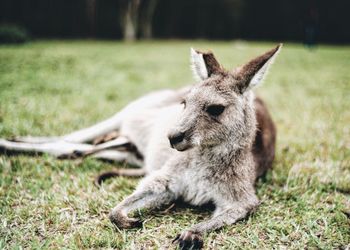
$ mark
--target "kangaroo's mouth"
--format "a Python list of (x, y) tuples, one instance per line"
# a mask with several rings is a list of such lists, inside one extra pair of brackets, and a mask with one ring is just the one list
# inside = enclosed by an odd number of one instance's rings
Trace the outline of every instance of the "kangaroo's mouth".
[(172, 143), (171, 146), (171, 147), (177, 150), (178, 151), (185, 151), (191, 148), (192, 148), (192, 144), (189, 142), (184, 141), (180, 143), (178, 143), (173, 145)]

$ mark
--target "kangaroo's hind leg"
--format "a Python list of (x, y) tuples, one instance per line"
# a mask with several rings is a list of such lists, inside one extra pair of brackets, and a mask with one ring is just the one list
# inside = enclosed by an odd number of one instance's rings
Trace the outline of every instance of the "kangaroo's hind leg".
[(141, 110), (145, 110), (160, 107), (174, 103), (179, 102), (184, 93), (188, 90), (186, 88), (177, 91), (169, 90), (162, 90), (153, 92), (141, 97), (130, 103), (119, 112), (107, 119), (92, 126), (62, 136), (44, 137), (34, 137), (30, 136), (18, 137), (10, 140), (18, 142), (37, 143), (44, 143), (62, 140), (69, 142), (78, 143), (86, 143), (93, 142), (97, 138), (105, 135), (111, 132), (119, 130), (123, 121), (129, 117), (134, 115), (140, 113)]
[(33, 136), (15, 136), (17, 137), (9, 138), (8, 141), (16, 142), (31, 143), (45, 143), (57, 141), (61, 138), (60, 137), (54, 136), (46, 136), (48, 137), (42, 136), (37, 137)]
[(69, 156), (73, 156), (75, 151), (87, 151), (92, 150), (94, 146), (89, 144), (75, 143), (68, 142), (64, 141), (59, 141), (43, 143), (34, 143), (20, 142), (16, 142), (0, 139), (0, 152), (10, 155), (15, 154), (47, 154), (52, 155), (56, 157), (62, 157), (66, 155)]
[(133, 152), (127, 151), (120, 151), (117, 149), (113, 149), (115, 150), (103, 150), (90, 155), (90, 157), (100, 160), (104, 161), (113, 162), (119, 162), (119, 163), (123, 162), (137, 167), (142, 168), (144, 164), (143, 158)]
[(97, 137), (103, 136), (111, 132), (120, 130), (119, 129), (122, 121), (120, 116), (118, 112), (117, 114), (108, 119), (94, 125), (90, 127), (79, 130), (66, 135), (61, 136), (43, 137), (23, 136), (25, 137), (16, 137), (10, 140), (15, 142), (34, 143), (46, 143), (63, 140), (63, 141), (75, 143), (85, 143), (94, 141)]
[[(124, 154), (135, 155), (135, 159), (139, 158), (138, 159), (142, 160), (142, 157), (135, 147), (126, 137), (120, 136), (119, 137), (111, 141), (106, 142), (98, 145), (87, 144), (81, 143), (76, 143), (68, 142), (63, 140), (51, 142), (43, 143), (38, 143), (16, 142), (0, 139), (0, 150), (6, 154), (41, 154), (46, 153), (55, 156), (59, 158), (75, 158), (87, 156), (92, 155), (96, 158), (111, 158), (117, 161), (121, 161), (125, 158)], [(111, 152), (109, 151), (105, 152), (100, 151), (110, 150), (113, 149), (118, 149), (126, 152)], [(137, 163), (136, 160), (133, 161)]]

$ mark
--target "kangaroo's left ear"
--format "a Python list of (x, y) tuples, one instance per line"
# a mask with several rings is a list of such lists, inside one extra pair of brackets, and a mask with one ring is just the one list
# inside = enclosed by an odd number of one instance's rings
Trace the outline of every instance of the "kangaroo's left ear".
[(270, 66), (278, 54), (282, 47), (282, 44), (279, 45), (273, 49), (254, 59), (237, 69), (234, 73), (235, 76), (238, 80), (238, 90), (242, 93), (260, 84), (263, 80), (267, 73)]
[(202, 52), (191, 48), (191, 64), (194, 77), (198, 81), (207, 79), (208, 78), (213, 74), (220, 72), (222, 69), (221, 65), (219, 63), (212, 52)]

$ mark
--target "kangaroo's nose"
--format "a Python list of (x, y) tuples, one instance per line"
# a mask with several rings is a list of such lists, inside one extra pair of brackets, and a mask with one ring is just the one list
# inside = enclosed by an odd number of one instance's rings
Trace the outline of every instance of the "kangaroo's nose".
[(178, 133), (169, 135), (168, 137), (171, 145), (173, 148), (174, 146), (175, 145), (182, 142), (183, 141), (185, 137), (185, 133), (184, 132), (180, 132)]

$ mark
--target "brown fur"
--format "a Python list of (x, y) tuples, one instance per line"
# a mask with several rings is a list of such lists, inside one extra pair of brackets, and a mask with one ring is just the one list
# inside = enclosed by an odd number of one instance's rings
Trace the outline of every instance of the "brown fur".
[(129, 177), (133, 177), (137, 178), (138, 177), (143, 177), (145, 174), (145, 170), (143, 169), (135, 169), (131, 168), (133, 169), (112, 169), (114, 170), (104, 172), (100, 174), (95, 178), (94, 183), (96, 186), (100, 186), (104, 181), (110, 178), (122, 176)]
[(92, 144), (95, 145), (101, 144), (111, 140), (116, 139), (119, 135), (118, 131), (113, 131), (111, 132), (106, 134), (98, 137), (95, 139), (94, 139)]
[(217, 72), (223, 71), (223, 69), (217, 60), (212, 52), (202, 52), (196, 51), (203, 55), (203, 58), (207, 67), (208, 75), (209, 76), (210, 76), (214, 73), (219, 73)]
[(243, 93), (248, 86), (249, 81), (254, 77), (256, 73), (277, 51), (281, 48), (282, 44), (279, 44), (279, 45), (263, 54), (250, 61), (239, 69), (238, 74), (236, 73), (235, 75), (239, 83), (238, 82), (240, 92)]
[(268, 111), (267, 107), (261, 98), (257, 97), (254, 101), (257, 123), (257, 129), (255, 138), (253, 146), (253, 153), (257, 168), (256, 171), (256, 176), (259, 177), (263, 176), (267, 170), (271, 168), (275, 155), (276, 133), (277, 133), (275, 125)]

